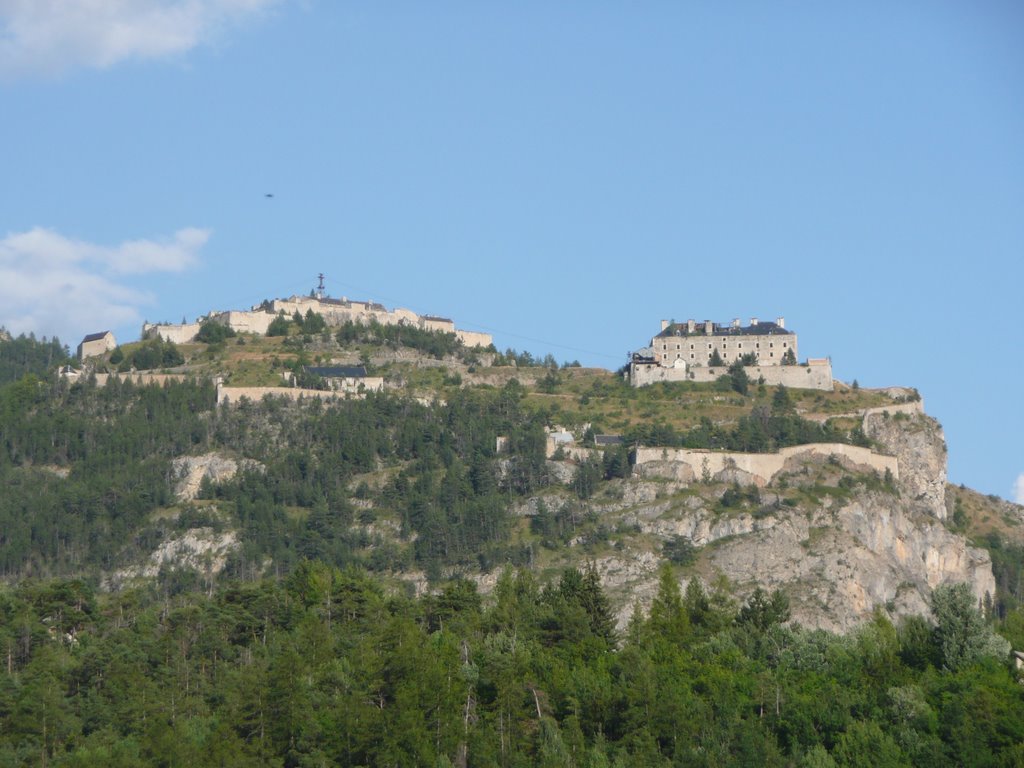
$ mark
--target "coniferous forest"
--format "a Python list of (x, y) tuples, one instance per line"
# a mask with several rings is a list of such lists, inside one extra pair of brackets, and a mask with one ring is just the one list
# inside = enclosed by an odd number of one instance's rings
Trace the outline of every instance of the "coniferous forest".
[[(1020, 608), (1010, 602), (1000, 627), (985, 619), (966, 587), (941, 587), (933, 597), (934, 620), (913, 617), (894, 624), (882, 614), (844, 637), (792, 626), (785, 594), (758, 590), (742, 602), (693, 580), (684, 592), (667, 562), (652, 603), (619, 630), (595, 569), (583, 564), (542, 583), (528, 567), (532, 553), (517, 543), (512, 505), (554, 481), (545, 460), (545, 413), (526, 406), (524, 386), (454, 388), (432, 405), (386, 393), (329, 404), (263, 401), (218, 409), (213, 384), (199, 380), (156, 387), (57, 381), (47, 371), (66, 354), (57, 342), (22, 344), (0, 387), (0, 766), (763, 766), (1024, 766), (1024, 691), (998, 633), (1024, 640)], [(172, 533), (199, 526), (237, 530), (238, 544), (219, 573), (166, 569), (153, 579), (114, 589), (108, 575), (141, 560)], [(838, 438), (806, 425), (781, 404), (729, 432), (713, 426), (662, 436), (665, 444), (755, 444)], [(173, 458), (215, 451), (251, 461), (229, 481), (202, 484), (196, 504), (175, 508)], [(367, 531), (380, 515), (396, 521), (411, 548), (367, 547)], [(419, 595), (385, 578), (404, 569), (423, 571), (431, 588)], [(1020, 572), (1020, 551), (1003, 547), (998, 578), (1010, 584)], [(594, 481), (621, 475), (616, 453), (605, 466), (589, 467)], [(492, 573), (497, 585), (486, 597), (466, 575)], [(507, 437), (507, 450), (497, 453), (496, 436)]]
[(415, 599), (387, 595), (365, 571), (302, 560), (285, 578), (255, 582), (227, 581), (211, 592), (138, 589), (101, 596), (81, 580), (25, 581), (0, 593), (0, 642), (4, 655), (0, 686), (0, 764), (90, 766), (619, 766), (1015, 766), (1024, 760), (1024, 703), (1020, 685), (1003, 662), (984, 655), (985, 627), (973, 624), (971, 596), (948, 591), (935, 628), (919, 618), (896, 627), (880, 616), (850, 637), (781, 626), (788, 613), (780, 595), (757, 593), (742, 607), (695, 587), (681, 594), (671, 574), (664, 579), (648, 616), (638, 615), (618, 637), (593, 572), (570, 570), (542, 589), (527, 571), (503, 575), (486, 606), (471, 583), (454, 580), (437, 594)]

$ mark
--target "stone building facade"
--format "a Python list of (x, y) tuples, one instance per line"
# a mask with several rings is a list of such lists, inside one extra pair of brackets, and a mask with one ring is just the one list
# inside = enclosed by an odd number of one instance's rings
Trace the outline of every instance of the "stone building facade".
[(112, 350), (117, 346), (115, 336), (109, 331), (104, 331), (86, 335), (77, 347), (77, 354), (80, 361), (84, 360), (90, 357), (101, 356), (107, 352)]
[(779, 317), (773, 322), (752, 318), (745, 327), (738, 318), (726, 325), (710, 321), (677, 323), (663, 320), (660, 332), (652, 338), (650, 346), (631, 354), (627, 374), (632, 386), (643, 386), (659, 382), (693, 381), (710, 382), (725, 374), (728, 366), (743, 358), (754, 363), (744, 368), (753, 381), (763, 380), (765, 384), (809, 389), (832, 390), (833, 382), (830, 361), (826, 358), (810, 359), (798, 365), (798, 346), (796, 333), (785, 328), (785, 318)]
[(738, 318), (727, 324), (718, 324), (709, 320), (699, 324), (692, 319), (683, 324), (663, 320), (661, 330), (651, 341), (650, 349), (655, 362), (665, 367), (673, 365), (677, 359), (684, 361), (688, 367), (708, 365), (716, 349), (725, 366), (746, 355), (753, 355), (759, 366), (781, 365), (789, 351), (795, 360), (798, 354), (796, 333), (785, 328), (785, 319), (780, 317), (773, 322), (764, 322), (752, 317), (749, 325), (743, 326)]

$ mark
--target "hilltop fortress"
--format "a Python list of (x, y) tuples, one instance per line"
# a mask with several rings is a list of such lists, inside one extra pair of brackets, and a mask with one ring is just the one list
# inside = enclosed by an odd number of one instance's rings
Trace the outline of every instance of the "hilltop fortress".
[(428, 315), (420, 315), (407, 309), (399, 308), (389, 310), (379, 303), (329, 298), (318, 292), (315, 296), (267, 300), (249, 310), (212, 311), (195, 322), (178, 324), (144, 323), (141, 335), (142, 339), (158, 338), (176, 343), (185, 343), (194, 341), (203, 323), (212, 322), (224, 325), (239, 333), (250, 333), (265, 335), (274, 319), (282, 313), (290, 317), (297, 312), (304, 316), (309, 311), (322, 316), (328, 326), (340, 326), (348, 322), (363, 324), (378, 323), (382, 325), (409, 325), (420, 329), (454, 334), (466, 347), (489, 347), (493, 341), (490, 334), (456, 329), (452, 319)]
[(785, 328), (785, 318), (779, 317), (773, 323), (752, 318), (746, 327), (737, 318), (728, 324), (719, 324), (709, 320), (699, 323), (691, 319), (684, 323), (662, 320), (660, 332), (652, 338), (650, 346), (632, 353), (627, 375), (632, 386), (643, 386), (658, 382), (688, 381), (705, 382), (713, 381), (727, 372), (729, 366), (742, 359), (750, 379), (772, 385), (782, 384), (789, 387), (828, 390), (834, 386), (829, 358), (810, 359), (798, 364), (797, 334)]

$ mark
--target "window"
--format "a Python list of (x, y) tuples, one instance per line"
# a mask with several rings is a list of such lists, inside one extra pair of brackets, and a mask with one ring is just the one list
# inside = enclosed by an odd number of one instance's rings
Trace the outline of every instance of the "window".
[(692, 350), (695, 348), (694, 344), (691, 344), (690, 347), (691, 351)]
[(774, 357), (774, 353), (772, 351), (770, 354), (770, 357)]
[(691, 353), (690, 355), (690, 359), (694, 359), (695, 357), (694, 353)]
[(784, 342), (783, 341), (782, 345), (784, 348), (788, 345), (786, 344), (788, 343)]
[(773, 342), (770, 342), (769, 347), (773, 348), (774, 345)]
[(741, 349), (742, 349), (742, 342), (739, 342), (737, 345), (738, 348)]

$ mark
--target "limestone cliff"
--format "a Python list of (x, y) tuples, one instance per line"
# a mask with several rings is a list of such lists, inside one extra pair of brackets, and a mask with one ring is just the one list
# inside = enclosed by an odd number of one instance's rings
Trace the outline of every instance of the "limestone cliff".
[(592, 558), (620, 608), (619, 621), (625, 623), (635, 602), (645, 604), (653, 597), (664, 543), (681, 539), (696, 547), (697, 561), (682, 571), (681, 579), (699, 578), (711, 585), (726, 576), (733, 592), (741, 599), (756, 586), (784, 589), (790, 597), (794, 619), (806, 626), (845, 632), (863, 621), (879, 608), (895, 618), (910, 614), (927, 614), (931, 589), (942, 583), (967, 582), (980, 600), (996, 592), (990, 557), (945, 526), (946, 448), (940, 425), (924, 414), (866, 414), (864, 428), (879, 452), (897, 457), (900, 471), (885, 477), (869, 467), (853, 465), (842, 456), (804, 455), (786, 462), (785, 469), (762, 488), (745, 490), (740, 503), (722, 497), (728, 490), (745, 484), (733, 468), (700, 478), (687, 464), (675, 464), (662, 455), (607, 497), (589, 502), (590, 511), (600, 517), (606, 530), (634, 532), (608, 539), (615, 549)]
[(900, 469), (899, 486), (902, 495), (912, 508), (941, 520), (946, 518), (945, 490), (947, 481), (947, 467), (946, 445), (942, 429), (937, 421), (922, 413), (912, 415), (883, 411), (869, 413), (864, 416), (863, 428), (867, 436), (881, 446), (884, 451), (897, 457)]
[(183, 502), (194, 500), (198, 495), (204, 478), (214, 484), (232, 478), (240, 470), (253, 470), (262, 471), (262, 465), (250, 459), (244, 459), (240, 462), (216, 453), (210, 453), (199, 456), (182, 456), (172, 461), (172, 471), (174, 475), (174, 491), (178, 500)]

